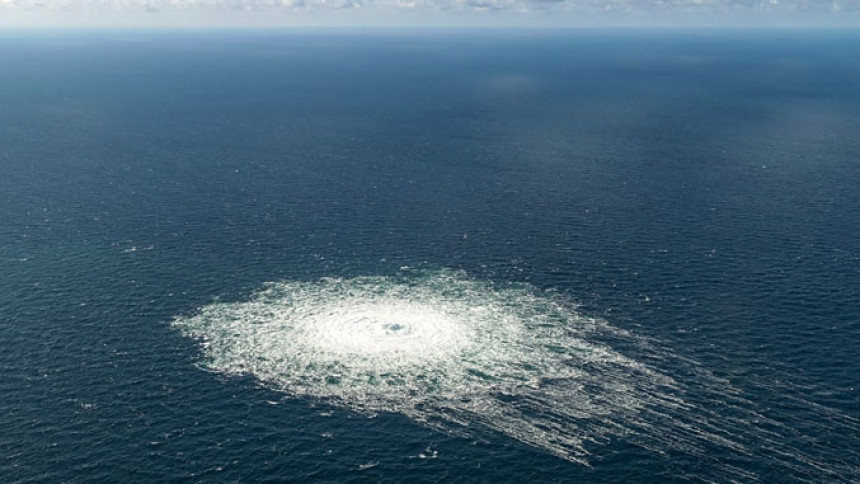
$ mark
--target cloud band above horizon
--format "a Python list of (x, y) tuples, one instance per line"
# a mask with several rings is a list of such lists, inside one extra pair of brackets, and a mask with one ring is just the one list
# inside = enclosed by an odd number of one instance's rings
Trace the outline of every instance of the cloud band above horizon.
[(556, 25), (560, 26), (611, 25), (649, 26), (672, 25), (806, 26), (821, 25), (860, 26), (860, 0), (0, 0), (0, 26), (57, 25), (79, 26), (172, 25), (356, 25), (368, 24), (391, 25), (452, 25), (523, 26)]

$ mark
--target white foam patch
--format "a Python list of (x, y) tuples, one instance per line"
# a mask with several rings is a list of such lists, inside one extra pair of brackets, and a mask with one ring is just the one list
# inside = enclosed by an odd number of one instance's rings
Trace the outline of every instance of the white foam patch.
[(477, 422), (569, 459), (584, 462), (585, 444), (618, 432), (618, 421), (650, 405), (678, 405), (677, 401), (659, 388), (673, 385), (672, 380), (588, 338), (613, 330), (603, 322), (577, 314), (571, 305), (541, 294), (527, 286), (497, 287), (467, 278), (462, 273), (443, 271), (429, 274), (407, 274), (401, 277), (368, 277), (300, 282), (271, 283), (247, 302), (211, 304), (192, 317), (175, 319), (174, 325), (188, 335), (202, 340), (208, 368), (229, 374), (250, 374), (268, 385), (297, 396), (316, 397), (363, 412), (395, 411), (425, 423), (455, 430)]
[[(492, 285), (453, 271), (406, 271), (395, 277), (326, 278), (315, 282), (272, 282), (247, 301), (209, 304), (194, 315), (176, 318), (172, 324), (185, 334), (201, 340), (204, 367), (226, 374), (250, 374), (267, 386), (300, 397), (321, 400), (359, 412), (397, 412), (435, 428), (470, 436), (475, 428), (486, 427), (571, 461), (587, 464), (590, 444), (605, 443), (615, 437), (662, 454), (677, 452), (705, 460), (738, 479), (754, 478), (755, 474), (719, 463), (711, 455), (715, 448), (748, 456), (755, 452), (792, 457), (780, 458), (787, 469), (804, 456), (798, 448), (786, 448), (779, 436), (756, 431), (750, 421), (778, 428), (782, 425), (758, 413), (750, 403), (737, 396), (737, 391), (697, 370), (696, 365), (598, 319), (582, 316), (571, 303), (526, 285)], [(684, 365), (702, 386), (699, 391), (713, 396), (714, 411), (683, 400), (685, 388), (653, 365)], [(619, 348), (634, 348), (642, 363), (622, 354), (605, 342)], [(752, 452), (739, 442), (755, 442)]]

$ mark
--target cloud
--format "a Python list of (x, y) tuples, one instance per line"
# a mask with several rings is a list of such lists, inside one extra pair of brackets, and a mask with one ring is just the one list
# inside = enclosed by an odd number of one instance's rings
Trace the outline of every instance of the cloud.
[(358, 10), (378, 12), (381, 18), (396, 18), (396, 12), (421, 12), (430, 16), (473, 15), (480, 14), (498, 19), (500, 24), (518, 24), (517, 18), (545, 21), (551, 20), (550, 24), (587, 24), (598, 17), (605, 22), (633, 20), (645, 24), (668, 20), (684, 23), (700, 24), (719, 19), (735, 19), (732, 23), (747, 24), (751, 23), (804, 25), (813, 22), (860, 26), (860, 0), (0, 0), (0, 26), (5, 16), (8, 24), (9, 12), (17, 12), (20, 19), (26, 19), (26, 14), (36, 16), (43, 12), (91, 13), (130, 13), (168, 16), (180, 12), (215, 12), (223, 16), (230, 12), (298, 12), (327, 13)]
[(527, 7), (534, 4), (554, 4), (587, 9), (605, 10), (656, 11), (725, 9), (788, 11), (843, 11), (860, 9), (860, 0), (440, 0), (326, 0), (0, 0), (0, 8), (32, 10), (39, 9), (92, 9), (129, 10), (153, 8), (161, 10), (199, 8), (256, 9), (310, 7), (319, 8), (342, 8), (346, 5), (372, 4), (376, 6), (437, 7), (447, 8), (458, 7), (495, 9)]

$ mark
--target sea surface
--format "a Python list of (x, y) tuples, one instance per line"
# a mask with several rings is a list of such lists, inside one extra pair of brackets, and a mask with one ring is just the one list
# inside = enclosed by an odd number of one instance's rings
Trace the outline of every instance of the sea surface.
[(1, 482), (199, 482), (208, 481), (443, 482), (859, 482), (860, 453), (860, 34), (848, 31), (230, 30), (198, 31), (0, 32), (0, 478)]

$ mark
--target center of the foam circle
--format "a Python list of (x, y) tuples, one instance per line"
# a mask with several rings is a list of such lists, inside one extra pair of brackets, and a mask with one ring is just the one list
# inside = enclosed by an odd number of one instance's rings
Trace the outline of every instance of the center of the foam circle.
[(412, 334), (412, 328), (410, 327), (408, 314), (383, 314), (381, 315), (366, 315), (354, 316), (346, 320), (346, 324), (347, 332), (355, 336), (359, 336), (365, 333), (379, 337), (393, 336), (394, 337), (403, 337)]

